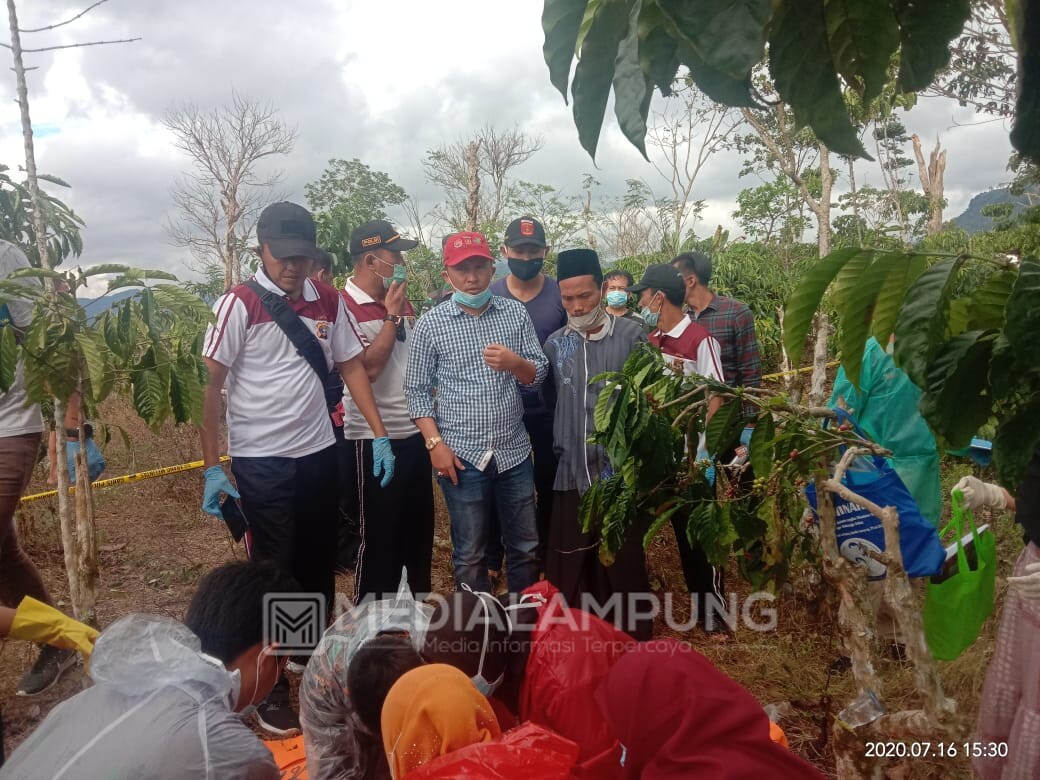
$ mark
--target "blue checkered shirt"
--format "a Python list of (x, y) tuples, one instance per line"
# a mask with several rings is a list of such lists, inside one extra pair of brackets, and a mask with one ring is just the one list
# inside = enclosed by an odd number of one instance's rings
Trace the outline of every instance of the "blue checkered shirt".
[(533, 324), (523, 304), (493, 294), (487, 309), (478, 316), (467, 314), (451, 299), (437, 306), (419, 319), (411, 335), (404, 391), (411, 418), (433, 417), (445, 443), (459, 458), (483, 468), (493, 455), (499, 473), (523, 463), (531, 451), (530, 441), (523, 424), (523, 407), (518, 382), (512, 373), (493, 370), (484, 362), (483, 351), (490, 344), (501, 344), (536, 366), (535, 380), (528, 387), (539, 386), (547, 376), (548, 360), (542, 350)]

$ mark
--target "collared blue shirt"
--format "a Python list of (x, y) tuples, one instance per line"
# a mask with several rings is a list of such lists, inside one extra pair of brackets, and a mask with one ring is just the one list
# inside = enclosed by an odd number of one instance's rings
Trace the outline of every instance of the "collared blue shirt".
[(548, 370), (548, 360), (542, 350), (532, 321), (522, 303), (493, 295), (487, 308), (476, 317), (465, 312), (451, 299), (437, 306), (419, 319), (412, 333), (404, 390), (411, 418), (434, 417), (445, 444), (460, 458), (483, 469), (493, 456), (499, 471), (505, 471), (523, 462), (531, 452), (530, 440), (524, 427), (520, 384), (512, 373), (492, 369), (484, 362), (483, 351), (489, 344), (501, 344), (536, 366), (535, 380), (525, 388), (542, 384)]

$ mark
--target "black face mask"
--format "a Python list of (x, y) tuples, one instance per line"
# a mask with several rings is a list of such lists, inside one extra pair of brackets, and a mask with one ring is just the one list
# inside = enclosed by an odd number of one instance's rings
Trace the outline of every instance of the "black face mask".
[(525, 260), (509, 258), (508, 265), (511, 273), (521, 280), (526, 281), (531, 280), (540, 273), (544, 262), (544, 258)]

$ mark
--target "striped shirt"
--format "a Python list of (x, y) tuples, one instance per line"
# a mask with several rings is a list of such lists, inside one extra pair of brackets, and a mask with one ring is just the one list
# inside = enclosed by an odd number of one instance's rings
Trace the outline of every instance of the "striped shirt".
[[(240, 283), (219, 298), (214, 307), (216, 322), (207, 328), (202, 355), (226, 366), (228, 449), (229, 456), (302, 458), (336, 443), (326, 403), (324, 381), (302, 357), (250, 287)], [(316, 336), (325, 354), (328, 369), (361, 353), (362, 347), (356, 324), (351, 321), (343, 301), (333, 287), (306, 280), (301, 298), (285, 301)], [(284, 293), (260, 270), (253, 278), (271, 292)]]
[(466, 313), (451, 299), (439, 305), (420, 318), (412, 332), (405, 383), (405, 394), (412, 419), (434, 417), (444, 442), (460, 458), (483, 470), (494, 456), (499, 473), (523, 463), (531, 451), (530, 441), (522, 422), (523, 410), (519, 383), (512, 373), (492, 369), (484, 362), (483, 351), (489, 344), (501, 344), (535, 365), (536, 374), (530, 388), (541, 384), (547, 375), (548, 361), (540, 346), (533, 323), (522, 303), (493, 295), (486, 310), (476, 316)]

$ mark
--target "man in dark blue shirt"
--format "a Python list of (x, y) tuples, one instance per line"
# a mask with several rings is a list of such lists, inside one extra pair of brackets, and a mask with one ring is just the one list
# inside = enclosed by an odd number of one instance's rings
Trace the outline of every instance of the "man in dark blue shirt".
[[(561, 301), (560, 289), (556, 279), (545, 275), (542, 270), (548, 248), (543, 227), (534, 217), (523, 216), (512, 221), (506, 229), (501, 252), (508, 262), (510, 274), (494, 282), (491, 287), (494, 294), (523, 303), (535, 327), (539, 342), (542, 346), (550, 335), (565, 325), (567, 316)], [(539, 560), (544, 566), (544, 554), (550, 519), (553, 487), (558, 462), (553, 447), (553, 415), (546, 407), (540, 388), (520, 388), (524, 406), (524, 424), (531, 439), (537, 501), (536, 510), (539, 539)], [(493, 518), (488, 554), (488, 568), (491, 576), (496, 577), (501, 568), (503, 551), (497, 529), (497, 518)]]

